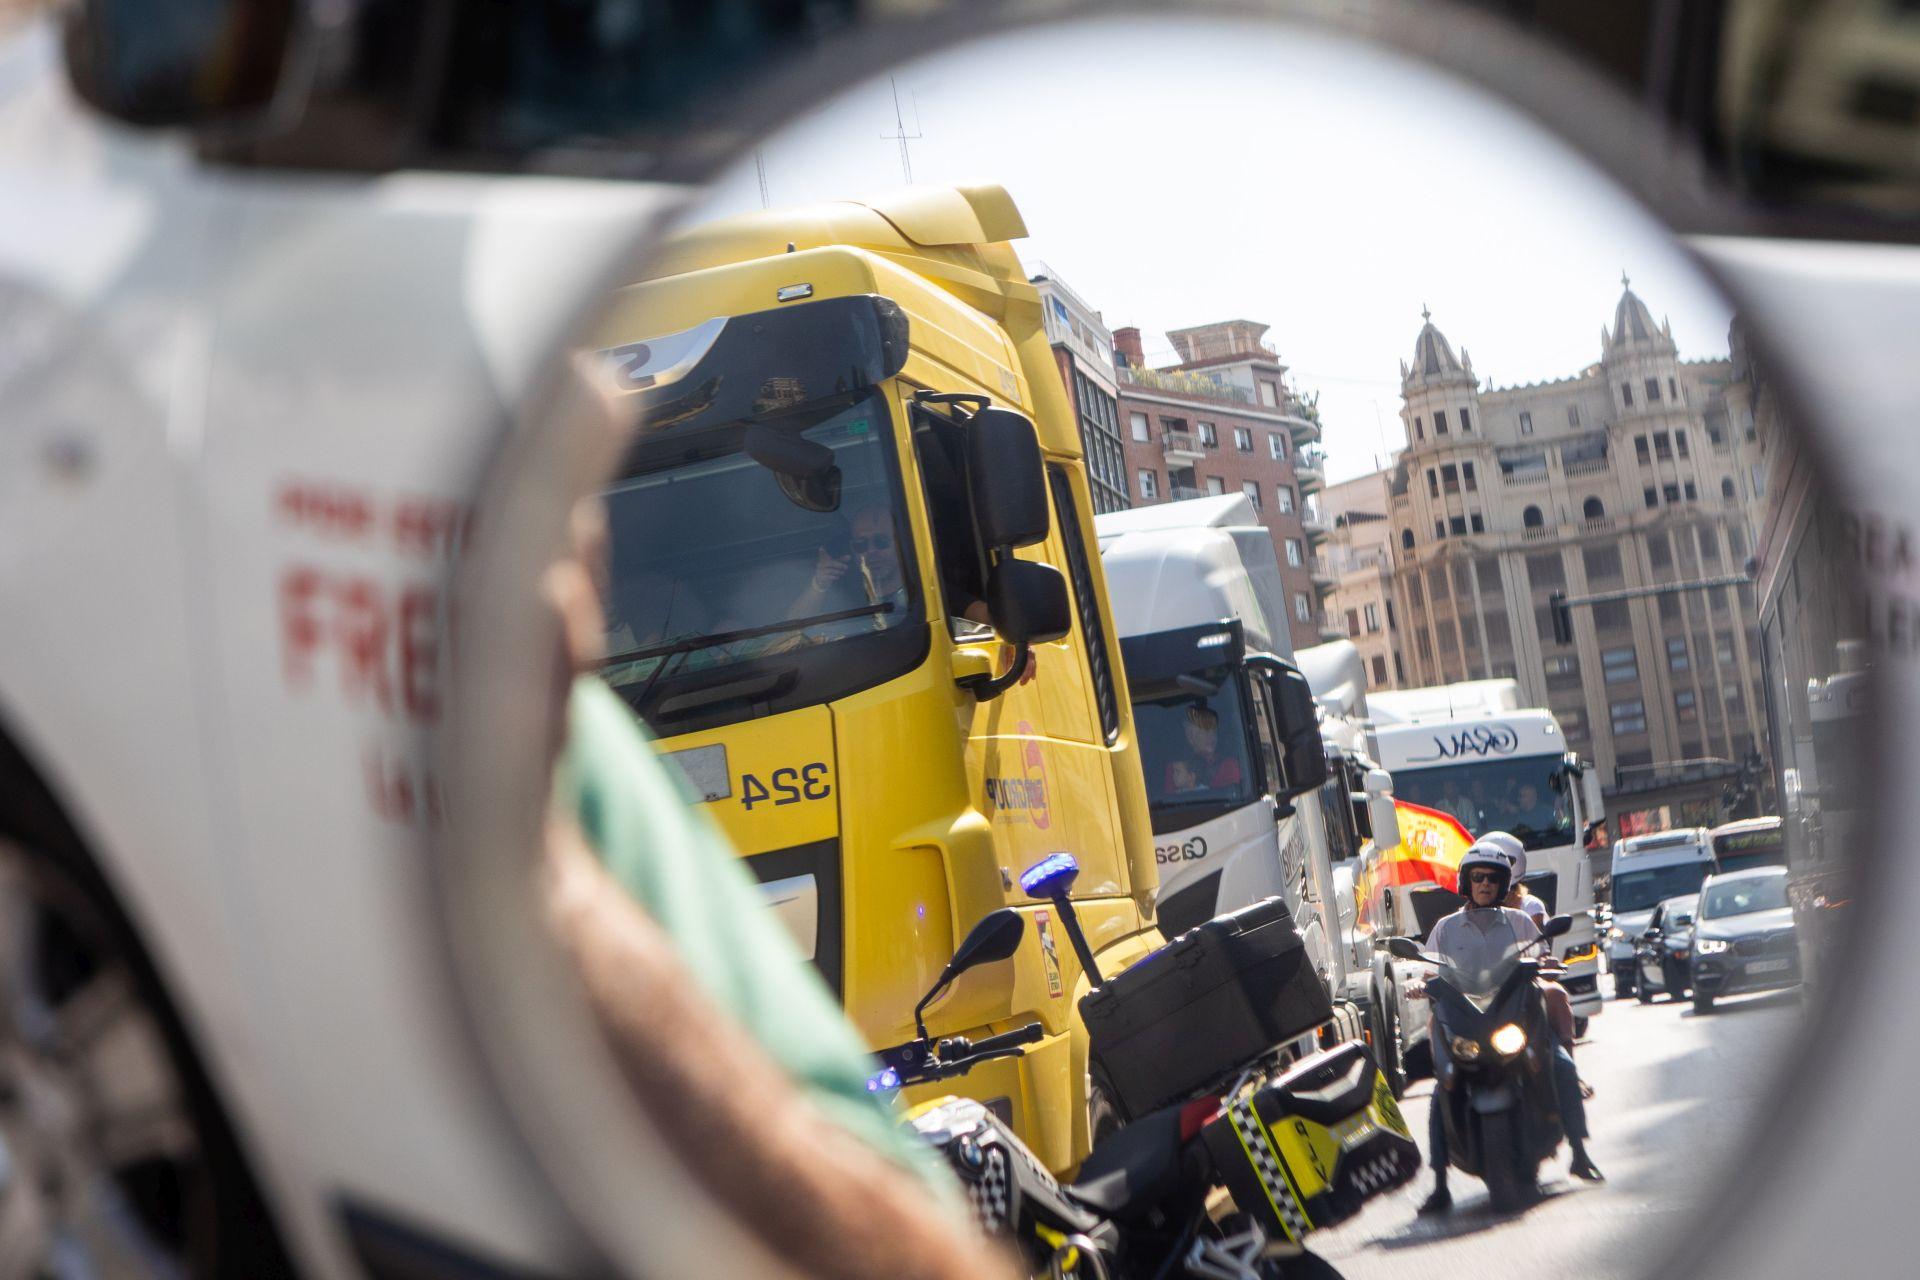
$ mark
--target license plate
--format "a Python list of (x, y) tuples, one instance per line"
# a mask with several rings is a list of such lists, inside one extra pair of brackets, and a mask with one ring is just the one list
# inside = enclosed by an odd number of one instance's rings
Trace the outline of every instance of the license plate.
[(1791, 961), (1787, 959), (1770, 959), (1750, 962), (1746, 963), (1746, 972), (1752, 974), (1776, 972), (1787, 970), (1791, 967)]

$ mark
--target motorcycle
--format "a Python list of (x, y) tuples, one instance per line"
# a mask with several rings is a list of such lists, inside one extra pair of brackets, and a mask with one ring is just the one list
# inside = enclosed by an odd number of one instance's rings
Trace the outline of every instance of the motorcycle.
[[(1313, 1054), (1279, 1072), (1254, 1061), (1226, 1086), (1134, 1117), (1099, 1141), (1070, 1182), (1058, 1182), (990, 1106), (970, 1098), (941, 1096), (911, 1109), (907, 1123), (942, 1155), (963, 1186), (977, 1220), (987, 1232), (1011, 1240), (1034, 1275), (1096, 1279), (1187, 1276), (1203, 1280), (1338, 1280), (1338, 1271), (1300, 1245), (1307, 1232), (1355, 1213), (1367, 1199), (1413, 1178), (1419, 1154), (1370, 1055), (1357, 1041)], [(1038, 1022), (980, 1040), (929, 1037), (923, 1012), (963, 971), (1012, 957), (1026, 931), (1022, 914), (1003, 908), (980, 920), (915, 1010), (916, 1039), (884, 1050), (868, 1088), (880, 1093), (961, 1076), (985, 1061), (1022, 1054), (1044, 1034)], [(1085, 945), (1068, 902), (1061, 919), (1077, 949)]]
[(1553, 1090), (1554, 1038), (1536, 981), (1541, 975), (1541, 960), (1526, 958), (1526, 952), (1568, 932), (1573, 922), (1568, 915), (1547, 920), (1540, 937), (1488, 972), (1467, 974), (1443, 957), (1422, 953), (1410, 939), (1390, 939), (1389, 951), (1398, 958), (1435, 964), (1439, 971), (1425, 983), (1435, 1018), (1434, 1055), (1436, 1086), (1432, 1104), (1441, 1108), (1450, 1166), (1485, 1181), (1495, 1211), (1515, 1212), (1538, 1199), (1538, 1167), (1555, 1152), (1564, 1135)]

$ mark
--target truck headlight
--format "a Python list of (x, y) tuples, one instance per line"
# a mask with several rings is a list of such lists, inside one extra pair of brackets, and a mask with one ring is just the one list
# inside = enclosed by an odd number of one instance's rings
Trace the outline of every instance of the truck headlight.
[(1480, 1056), (1481, 1047), (1478, 1041), (1459, 1035), (1452, 1035), (1449, 1044), (1452, 1055), (1459, 1061), (1474, 1061)]
[(1514, 1057), (1525, 1048), (1527, 1041), (1525, 1033), (1517, 1024), (1509, 1023), (1497, 1029), (1489, 1039), (1492, 1048), (1503, 1057)]
[(1704, 956), (1716, 955), (1726, 952), (1731, 945), (1728, 941), (1720, 939), (1698, 939), (1695, 944), (1694, 950), (1697, 955)]

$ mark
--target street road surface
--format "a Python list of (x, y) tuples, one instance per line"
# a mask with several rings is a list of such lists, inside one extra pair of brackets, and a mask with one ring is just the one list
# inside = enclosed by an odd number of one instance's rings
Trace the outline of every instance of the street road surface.
[[(1480, 1181), (1452, 1172), (1453, 1211), (1438, 1218), (1418, 1218), (1414, 1210), (1432, 1187), (1427, 1170), (1405, 1189), (1375, 1202), (1347, 1224), (1309, 1238), (1312, 1248), (1351, 1280), (1413, 1280), (1464, 1276), (1638, 1280), (1651, 1273), (1709, 1197), (1742, 1177), (1728, 1166), (1751, 1138), (1787, 1045), (1802, 1029), (1801, 993), (1793, 990), (1722, 1000), (1706, 1017), (1696, 1017), (1690, 1003), (1610, 1001), (1575, 1050), (1581, 1072), (1598, 1090), (1588, 1104), (1592, 1153), (1610, 1181), (1596, 1188), (1566, 1178), (1567, 1148), (1541, 1170), (1547, 1201), (1518, 1216), (1495, 1216)], [(1425, 1157), (1430, 1079), (1413, 1083), (1401, 1106)]]

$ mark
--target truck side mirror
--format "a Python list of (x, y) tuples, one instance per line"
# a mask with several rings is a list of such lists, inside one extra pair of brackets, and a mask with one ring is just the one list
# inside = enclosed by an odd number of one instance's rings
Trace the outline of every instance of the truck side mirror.
[(1030, 546), (1045, 539), (1051, 526), (1046, 475), (1036, 430), (1028, 418), (1011, 410), (985, 405), (965, 421), (967, 476), (975, 524), (984, 551)]
[(1062, 639), (1071, 632), (1071, 609), (1064, 577), (1053, 567), (1005, 556), (992, 568), (987, 579), (986, 602), (991, 624), (1000, 637), (1018, 646)]
[(265, 125), (269, 113), (295, 59), (302, 6), (229, 0), (194, 5), (190, 16), (178, 16), (157, 35), (154, 9), (142, 0), (95, 0), (89, 4), (68, 6), (63, 39), (68, 78), (79, 95), (96, 109), (123, 122), (141, 126), (246, 127)]
[(1583, 822), (1590, 827), (1595, 826), (1604, 821), (1605, 816), (1601, 777), (1596, 769), (1585, 768), (1580, 778)]
[(1287, 799), (1313, 791), (1325, 783), (1328, 773), (1325, 744), (1320, 732), (1316, 705), (1308, 681), (1295, 667), (1282, 663), (1276, 663), (1268, 668), (1268, 677), (1280, 723), (1277, 728), (1284, 755)]
[(1368, 811), (1374, 845), (1377, 850), (1387, 850), (1400, 844), (1400, 834), (1396, 808), (1392, 797), (1376, 795), (1368, 798)]

